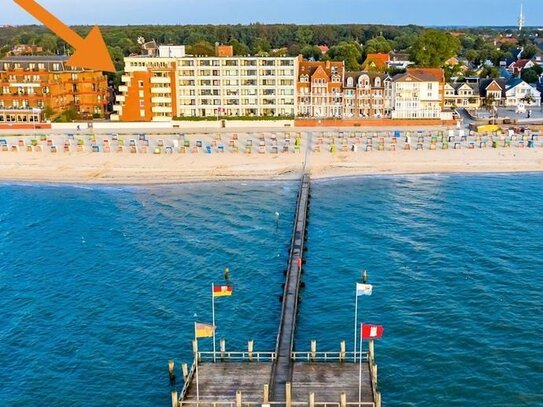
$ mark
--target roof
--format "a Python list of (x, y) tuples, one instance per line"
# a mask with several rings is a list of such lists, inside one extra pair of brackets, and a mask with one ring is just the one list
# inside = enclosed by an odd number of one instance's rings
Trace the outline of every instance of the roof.
[(502, 78), (492, 79), (494, 78), (488, 78), (486, 79), (482, 79), (479, 83), (479, 92), (482, 97), (486, 97), (486, 91), (489, 86), (494, 82), (501, 88), (502, 92), (502, 96), (505, 96), (506, 79)]
[(445, 82), (444, 71), (440, 68), (408, 68), (405, 73), (401, 73), (393, 77), (393, 81), (400, 81), (409, 77), (416, 80), (420, 82)]
[(66, 62), (71, 57), (64, 55), (57, 55), (43, 56), (11, 56), (1, 59), (0, 62), (57, 62)]
[(329, 78), (333, 75), (332, 71), (334, 67), (337, 71), (337, 74), (343, 75), (344, 65), (344, 61), (328, 61), (324, 62), (320, 61), (311, 61), (305, 60), (300, 55), (299, 60), (299, 76), (308, 74), (311, 78), (317, 71), (323, 71)]
[(354, 84), (353, 88), (357, 86), (356, 85), (358, 81), (361, 76), (366, 75), (369, 77), (371, 83), (374, 83), (375, 78), (379, 77), (382, 81), (383, 81), (389, 77), (387, 74), (373, 72), (363, 71), (351, 71), (349, 72), (345, 72), (345, 78), (344, 83), (346, 86), (347, 82), (348, 77), (349, 78), (353, 78)]
[(383, 54), (377, 53), (375, 54), (368, 54), (362, 66), (364, 69), (368, 69), (368, 67), (373, 67), (379, 70), (381, 70), (386, 69), (387, 63), (390, 59), (389, 55), (387, 54)]

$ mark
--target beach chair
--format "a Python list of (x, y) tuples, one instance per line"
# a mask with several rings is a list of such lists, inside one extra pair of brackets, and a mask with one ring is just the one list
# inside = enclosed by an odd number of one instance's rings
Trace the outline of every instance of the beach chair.
[(143, 154), (147, 154), (148, 152), (148, 147), (147, 145), (143, 145), (140, 149), (140, 152)]
[(124, 151), (124, 146), (122, 145), (118, 145), (116, 151), (118, 153), (123, 153)]
[(203, 142), (201, 140), (197, 140), (196, 143), (196, 147), (198, 148), (202, 148), (203, 146)]
[(396, 151), (396, 146), (398, 146), (394, 143), (392, 143), (389, 148), (390, 151)]
[(184, 147), (179, 147), (179, 153), (182, 154), (186, 154), (186, 147), (182, 146)]
[(266, 147), (264, 146), (259, 146), (259, 154), (265, 154), (266, 152)]
[(130, 146), (130, 153), (133, 154), (137, 154), (137, 148), (134, 144), (134, 146)]
[(50, 146), (50, 152), (53, 153), (57, 153), (57, 147), (55, 145), (51, 145), (53, 146)]
[(461, 149), (461, 143), (457, 142), (454, 143), (454, 148), (455, 150), (460, 149)]
[(100, 149), (98, 145), (92, 145), (92, 152), (95, 153), (99, 153), (100, 151)]
[(279, 152), (278, 147), (276, 146), (272, 146), (271, 151), (272, 154), (278, 154)]
[(209, 145), (208, 144), (205, 148), (207, 154), (211, 154), (212, 152), (212, 147)]
[(252, 148), (248, 145), (246, 145), (245, 149), (245, 153), (247, 154), (251, 154), (252, 152)]
[(366, 147), (366, 152), (370, 152), (373, 151), (373, 145), (369, 144), (367, 144)]
[(41, 153), (43, 151), (41, 146), (39, 145), (34, 147), (35, 152), (37, 152)]
[(218, 149), (218, 153), (223, 153), (225, 152), (225, 148), (224, 145), (220, 145), (216, 148)]
[(33, 152), (33, 146), (31, 145), (27, 145), (26, 148), (26, 152)]
[(18, 140), (18, 146), (22, 148), (23, 147), (25, 146), (25, 143), (23, 139), (19, 139), (21, 140)]
[(183, 146), (186, 148), (190, 148), (190, 141), (188, 140), (184, 140)]
[(162, 151), (161, 147), (158, 147), (158, 146), (153, 149), (153, 154), (155, 155), (159, 155), (163, 152)]
[(168, 154), (173, 154), (173, 147), (169, 146), (168, 145), (165, 149), (165, 153)]

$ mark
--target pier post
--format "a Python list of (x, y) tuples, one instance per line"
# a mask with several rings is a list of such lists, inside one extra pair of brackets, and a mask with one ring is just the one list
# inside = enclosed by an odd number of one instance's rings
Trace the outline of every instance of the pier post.
[(188, 369), (188, 365), (185, 363), (183, 363), (182, 366), (182, 370), (183, 376), (185, 383), (188, 381), (189, 372)]
[(249, 361), (252, 362), (253, 360), (253, 358), (254, 342), (255, 341), (252, 340), (248, 341), (248, 353)]
[(317, 341), (315, 340), (311, 340), (311, 360), (314, 362), (316, 359), (317, 345)]
[(314, 407), (315, 405), (315, 394), (314, 392), (310, 392), (309, 395), (309, 407)]
[(340, 407), (346, 407), (347, 404), (346, 399), (346, 393), (344, 392), (342, 392), (340, 396)]
[(220, 339), (220, 347), (221, 361), (224, 361), (226, 348), (225, 343), (225, 339)]
[(375, 395), (375, 406), (377, 407), (381, 407), (381, 394), (380, 392), (376, 392)]
[(292, 399), (291, 384), (292, 383), (288, 382), (285, 385), (285, 401), (286, 407), (291, 407), (292, 403)]
[(242, 407), (242, 392), (238, 390), (237, 392), (236, 390), (236, 407)]
[(171, 393), (171, 397), (172, 407), (177, 407), (179, 406), (179, 402), (178, 395), (177, 391), (172, 391)]
[(340, 354), (339, 358), (340, 362), (344, 362), (345, 360), (346, 347), (346, 343), (344, 339), (340, 344)]
[(169, 374), (170, 385), (175, 385), (176, 378), (175, 375), (175, 364), (173, 360), (169, 360), (168, 364), (168, 368)]
[(198, 350), (198, 344), (197, 340), (194, 340), (192, 341), (193, 345), (193, 352), (195, 356), (195, 361), (196, 359), (199, 364), (200, 360), (200, 356)]
[(371, 366), (370, 364), (371, 375), (373, 383), (377, 384), (377, 378), (378, 380), (377, 374), (378, 368), (377, 364), (372, 364)]
[(269, 402), (269, 386), (268, 384), (264, 384), (263, 389), (263, 404), (268, 404)]
[(369, 343), (368, 350), (368, 358), (371, 364), (373, 363), (375, 359), (374, 348), (374, 340), (369, 340), (368, 343)]

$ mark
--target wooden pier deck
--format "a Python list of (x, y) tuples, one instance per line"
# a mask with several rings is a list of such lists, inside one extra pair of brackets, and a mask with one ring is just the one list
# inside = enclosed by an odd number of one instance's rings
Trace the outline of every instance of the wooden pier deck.
[(298, 194), (297, 206), (285, 285), (283, 296), (282, 309), (280, 322), (276, 345), (276, 358), (273, 365), (270, 383), (272, 400), (285, 400), (285, 386), (287, 382), (292, 382), (293, 373), (291, 355), (294, 349), (294, 337), (296, 325), (299, 295), (305, 238), (305, 234), (308, 211), (310, 187), (310, 176), (304, 173)]
[(341, 343), (339, 352), (316, 352), (316, 343), (309, 352), (294, 352), (294, 344), (306, 229), (310, 195), (310, 176), (304, 173), (300, 186), (282, 302), (282, 308), (275, 352), (254, 352), (251, 344), (246, 352), (226, 352), (222, 343), (221, 351), (214, 354), (199, 352), (196, 359), (201, 360), (198, 364), (198, 387), (195, 382), (196, 362), (190, 371), (184, 367), (185, 383), (179, 397), (176, 391), (172, 391), (172, 406), (221, 407), (283, 406), (332, 407), (381, 407), (380, 393), (377, 388), (377, 367), (375, 363), (373, 343), (369, 344), (369, 351), (355, 355), (362, 364), (353, 362), (355, 354), (345, 351), (345, 342)]

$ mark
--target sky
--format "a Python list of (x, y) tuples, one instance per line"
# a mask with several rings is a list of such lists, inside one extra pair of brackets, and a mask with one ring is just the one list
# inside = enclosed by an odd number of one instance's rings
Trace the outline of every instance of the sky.
[[(68, 25), (85, 24), (113, 25), (142, 24), (245, 24), (253, 22), (270, 23), (325, 24), (350, 23), (399, 25), (412, 24), (428, 26), (447, 26), (516, 25), (520, 7), (520, 0), (373, 0), (37, 0), (41, 4)], [(38, 23), (12, 0), (0, 0), (0, 25), (10, 25), (33, 24)], [(543, 27), (543, 0), (523, 0), (527, 25)]]

